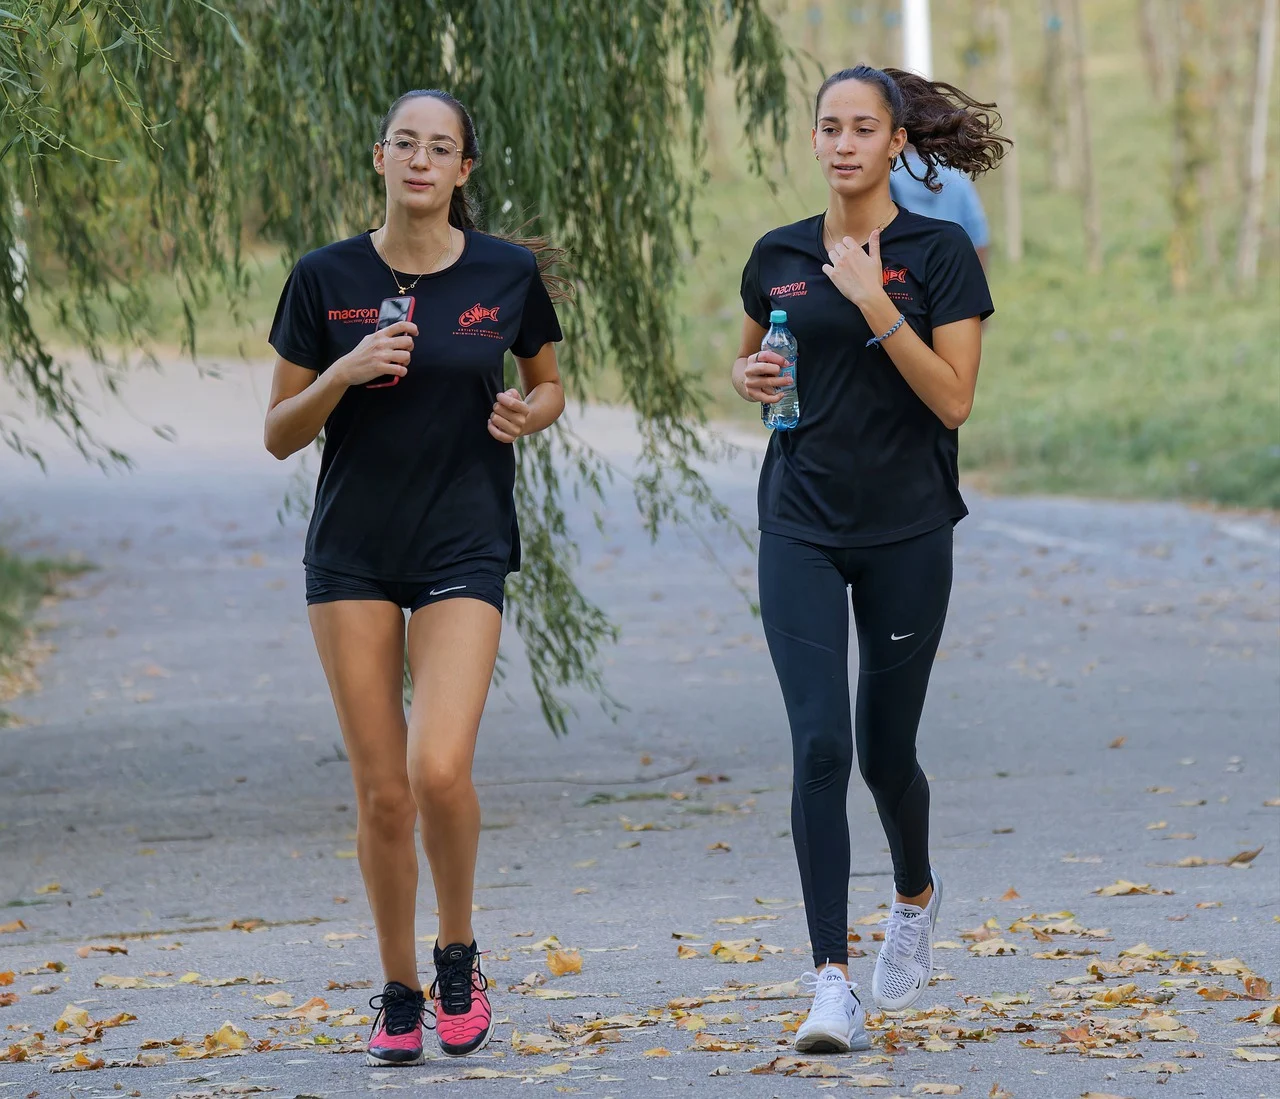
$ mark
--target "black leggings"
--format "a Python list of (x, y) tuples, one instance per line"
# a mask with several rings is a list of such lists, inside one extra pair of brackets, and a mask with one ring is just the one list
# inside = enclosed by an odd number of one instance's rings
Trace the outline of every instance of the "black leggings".
[(860, 771), (874, 797), (891, 852), (896, 890), (905, 896), (917, 896), (929, 886), (928, 826), (929, 788), (915, 751), (917, 729), (951, 591), (953, 524), (898, 543), (851, 549), (823, 547), (786, 535), (761, 533), (759, 560), (760, 604), (767, 640), (782, 691), (793, 739), (792, 829), (815, 963), (847, 962), (847, 920), (850, 841), (846, 802), (855, 746), (850, 714), (848, 662), (849, 610), (845, 587), (850, 588), (859, 645), (859, 670), (856, 706), (856, 743)]

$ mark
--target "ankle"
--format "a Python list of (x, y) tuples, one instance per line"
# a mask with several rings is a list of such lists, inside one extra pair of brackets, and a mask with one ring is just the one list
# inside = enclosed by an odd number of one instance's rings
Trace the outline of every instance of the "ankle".
[(933, 896), (933, 887), (931, 883), (922, 893), (912, 896), (908, 896), (901, 893), (895, 893), (895, 898), (897, 903), (912, 905), (923, 909), (927, 907)]

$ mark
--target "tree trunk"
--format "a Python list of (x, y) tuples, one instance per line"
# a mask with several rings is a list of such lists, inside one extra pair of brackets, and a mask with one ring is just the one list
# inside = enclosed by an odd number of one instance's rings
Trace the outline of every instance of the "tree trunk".
[(1041, 0), (1041, 9), (1045, 49), (1041, 88), (1042, 106), (1049, 136), (1048, 171), (1050, 185), (1057, 190), (1066, 191), (1074, 188), (1074, 174), (1070, 151), (1065, 73), (1064, 25), (1060, 10), (1060, 0)]
[(1197, 162), (1195, 132), (1195, 85), (1198, 75), (1198, 62), (1193, 53), (1194, 44), (1192, 0), (1174, 0), (1170, 7), (1176, 47), (1172, 94), (1171, 203), (1173, 224), (1168, 247), (1171, 284), (1175, 293), (1184, 294), (1191, 285), (1195, 233), (1200, 204), (1200, 194), (1197, 184), (1200, 166)]
[(1159, 102), (1166, 103), (1172, 95), (1170, 73), (1167, 19), (1169, 0), (1140, 0), (1140, 30), (1144, 57), (1153, 93)]
[(1280, 0), (1263, 0), (1254, 87), (1244, 214), (1240, 234), (1237, 270), (1241, 287), (1251, 292), (1257, 285), (1260, 242), (1263, 219), (1263, 193), (1265, 181), (1268, 121), (1271, 83), (1275, 61), (1278, 7)]
[(1004, 3), (997, 1), (990, 10), (996, 36), (999, 61), (999, 95), (998, 104), (1002, 119), (1002, 132), (1014, 142), (1001, 162), (1000, 170), (1004, 211), (1006, 256), (1012, 264), (1021, 263), (1023, 256), (1023, 224), (1020, 179), (1019, 148), (1016, 138), (1016, 82), (1010, 14)]
[(1077, 168), (1083, 208), (1083, 219), (1088, 269), (1095, 274), (1101, 272), (1103, 265), (1103, 253), (1100, 204), (1093, 168), (1085, 70), (1086, 49), (1085, 32), (1080, 0), (1066, 0), (1067, 21), (1070, 26), (1070, 50), (1068, 70), (1069, 93), (1069, 116), (1072, 120), (1073, 155)]

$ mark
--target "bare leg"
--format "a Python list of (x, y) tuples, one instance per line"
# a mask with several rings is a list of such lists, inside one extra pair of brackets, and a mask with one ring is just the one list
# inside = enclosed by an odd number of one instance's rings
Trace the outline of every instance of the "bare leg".
[(407, 729), (403, 705), (404, 615), (394, 603), (369, 600), (345, 600), (309, 606), (309, 615), (319, 655), (329, 683), (351, 765), (357, 803), (357, 854), (375, 924), (385, 979), (419, 989), (414, 932), (419, 862), (413, 836), (417, 811), (409, 784), (406, 762)]
[(501, 616), (494, 606), (473, 598), (452, 598), (423, 607), (411, 616), (408, 634), (409, 660), (415, 693), (409, 719), (408, 776), (421, 820), (423, 842), (431, 869), (439, 911), (439, 945), (474, 942), (471, 918), (481, 813), (471, 773), (478, 730), (496, 658), (501, 629)]

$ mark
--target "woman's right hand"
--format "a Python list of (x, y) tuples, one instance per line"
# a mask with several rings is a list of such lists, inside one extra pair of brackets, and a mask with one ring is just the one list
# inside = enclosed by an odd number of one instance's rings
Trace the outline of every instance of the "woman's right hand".
[(781, 400), (786, 389), (794, 385), (794, 377), (780, 377), (780, 371), (787, 363), (780, 355), (772, 351), (764, 350), (747, 356), (743, 376), (743, 395), (746, 400), (764, 404), (773, 404)]
[(349, 353), (337, 361), (334, 366), (343, 382), (349, 386), (364, 385), (386, 375), (405, 376), (413, 345), (413, 339), (418, 333), (418, 327), (410, 321), (399, 321), (383, 329), (370, 333)]

